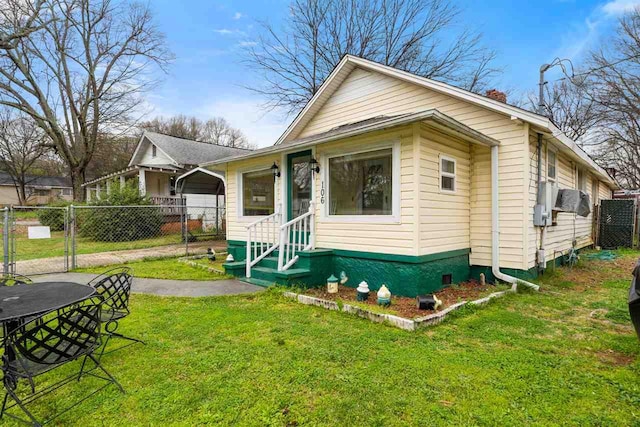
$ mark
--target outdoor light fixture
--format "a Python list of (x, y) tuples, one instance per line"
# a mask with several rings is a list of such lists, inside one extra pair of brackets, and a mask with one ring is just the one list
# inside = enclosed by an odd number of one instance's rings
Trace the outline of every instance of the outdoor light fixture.
[(332, 274), (327, 280), (327, 292), (330, 293), (335, 294), (333, 293), (338, 293), (338, 278), (337, 278)]
[(281, 173), (279, 168), (276, 162), (274, 162), (270, 169), (272, 171), (274, 178), (280, 177), (281, 175)]
[(316, 159), (312, 157), (310, 161), (309, 160), (309, 165), (312, 171), (316, 173), (318, 173), (320, 172), (320, 168), (319, 164)]

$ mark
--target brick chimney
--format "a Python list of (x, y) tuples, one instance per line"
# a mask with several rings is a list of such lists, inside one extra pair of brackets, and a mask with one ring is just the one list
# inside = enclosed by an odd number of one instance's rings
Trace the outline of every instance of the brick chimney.
[(496, 100), (500, 102), (505, 103), (507, 102), (507, 94), (496, 89), (492, 89), (487, 91), (486, 92), (486, 96), (489, 98)]

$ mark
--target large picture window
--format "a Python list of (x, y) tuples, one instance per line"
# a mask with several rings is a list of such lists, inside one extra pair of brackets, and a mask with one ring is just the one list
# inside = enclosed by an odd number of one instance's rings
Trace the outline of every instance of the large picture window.
[(392, 148), (329, 158), (329, 195), (330, 199), (329, 210), (329, 215), (392, 215), (393, 205), (393, 194), (392, 177), (393, 173)]
[(266, 216), (274, 213), (275, 209), (274, 184), (274, 178), (270, 169), (244, 173), (242, 175), (242, 210), (243, 216)]

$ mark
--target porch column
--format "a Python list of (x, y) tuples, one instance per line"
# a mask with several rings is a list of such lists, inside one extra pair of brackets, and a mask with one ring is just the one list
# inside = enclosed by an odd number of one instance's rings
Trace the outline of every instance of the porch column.
[(121, 175), (119, 178), (120, 185), (120, 189), (122, 189), (124, 188), (126, 184), (126, 180), (124, 175)]
[(107, 180), (106, 183), (106, 192), (108, 196), (111, 192), (111, 180)]
[(146, 194), (146, 183), (145, 170), (143, 169), (139, 169), (139, 176), (138, 174), (139, 180), (139, 192), (141, 196), (145, 196)]
[(96, 199), (98, 199), (98, 201), (101, 197), (101, 185), (102, 184), (98, 183), (96, 185)]
[(90, 202), (91, 200), (91, 189), (88, 185), (85, 190), (86, 192), (86, 198), (87, 202)]

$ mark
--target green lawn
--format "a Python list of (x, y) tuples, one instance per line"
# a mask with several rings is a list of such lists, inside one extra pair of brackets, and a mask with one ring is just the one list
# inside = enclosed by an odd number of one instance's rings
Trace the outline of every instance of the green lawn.
[[(147, 259), (140, 261), (126, 263), (122, 264), (79, 269), (73, 270), (76, 272), (82, 272), (99, 274), (108, 269), (123, 266), (127, 266), (132, 268), (136, 277), (181, 280), (197, 280), (206, 281), (226, 279), (232, 277), (226, 275), (213, 273), (206, 270), (189, 265), (183, 262), (179, 262), (177, 258), (164, 258), (162, 259)], [(202, 260), (202, 264), (224, 271), (222, 265), (225, 260), (219, 260), (213, 262)]]
[[(630, 272), (640, 252), (626, 252), (624, 258), (611, 262), (592, 261), (573, 270), (562, 270), (540, 281), (543, 291), (511, 295), (478, 309), (467, 308), (439, 326), (412, 333), (324, 309), (301, 305), (286, 299), (276, 290), (250, 296), (186, 299), (133, 295), (131, 317), (122, 322), (122, 331), (144, 339), (148, 344), (108, 355), (103, 362), (127, 389), (124, 395), (110, 387), (60, 418), (60, 425), (77, 426), (128, 425), (398, 425), (640, 425), (640, 344), (631, 327), (626, 305)], [(75, 383), (35, 404), (38, 412), (46, 414), (93, 383), (85, 380), (79, 385)]]
[[(124, 242), (98, 242), (92, 241), (86, 238), (78, 237), (76, 247), (76, 254), (84, 254), (113, 251), (136, 249), (140, 249), (181, 243), (181, 235), (178, 233), (161, 236), (155, 238)], [(64, 256), (64, 236), (62, 232), (51, 232), (51, 239), (38, 239), (30, 240), (25, 235), (21, 235), (16, 238), (16, 258), (18, 261), (23, 260), (45, 258), (60, 256)]]

